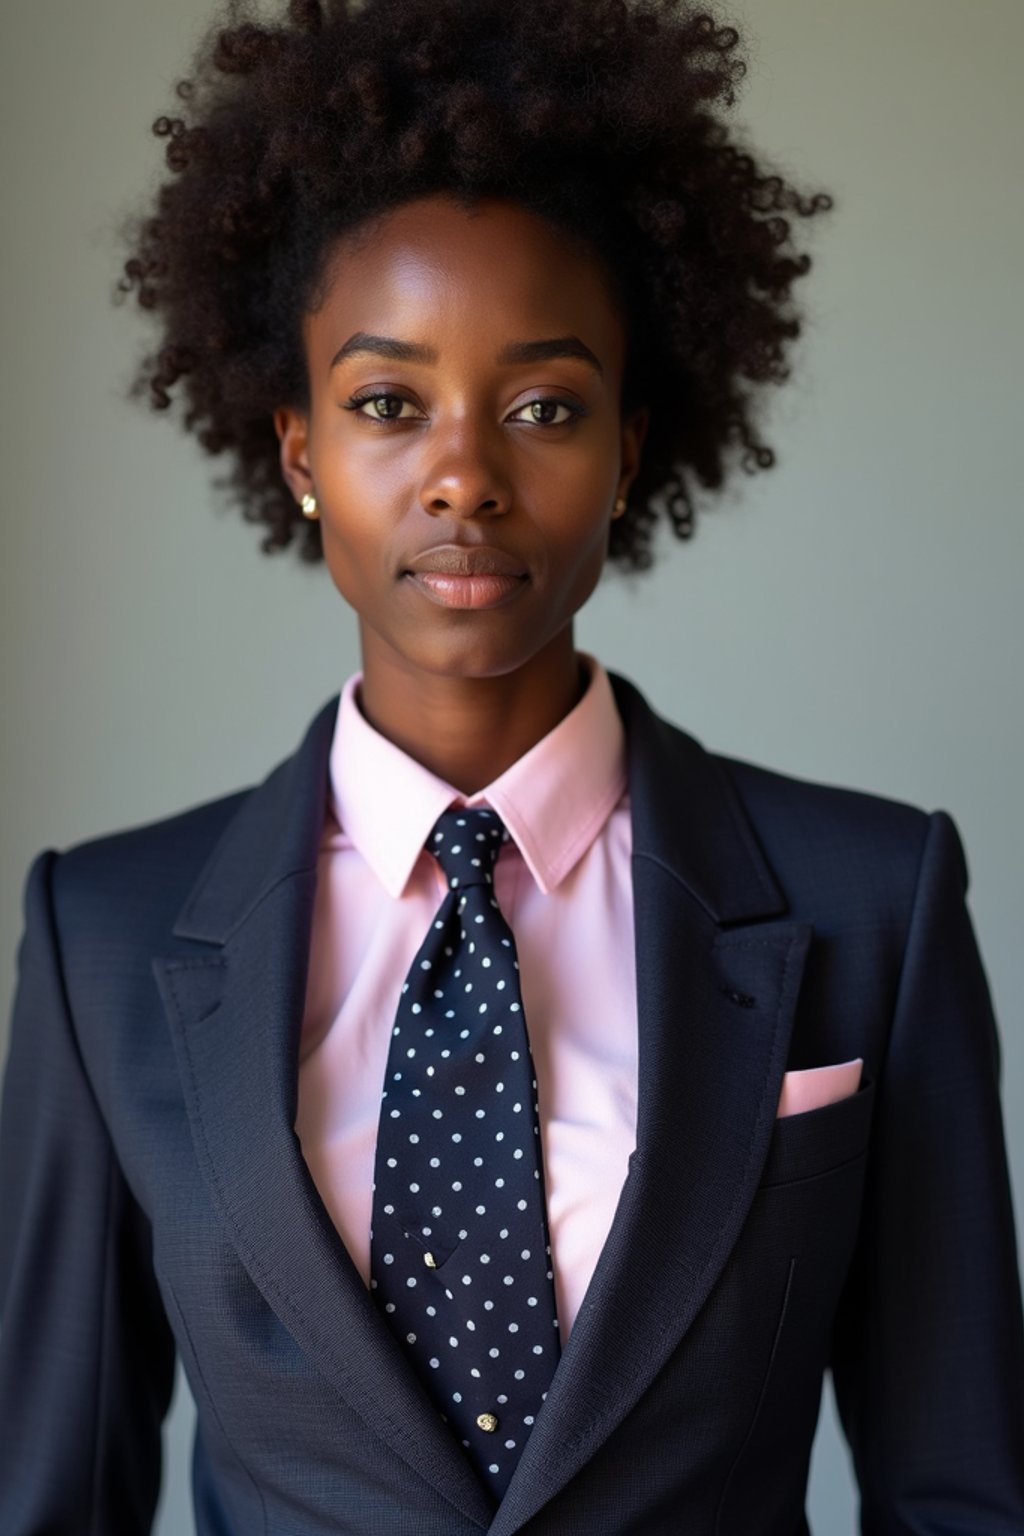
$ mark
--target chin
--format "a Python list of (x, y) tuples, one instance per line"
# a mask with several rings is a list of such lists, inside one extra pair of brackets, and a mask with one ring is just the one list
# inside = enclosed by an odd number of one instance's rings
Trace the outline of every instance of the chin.
[(433, 676), (466, 679), (483, 679), (506, 675), (519, 669), (532, 660), (541, 647), (537, 642), (516, 644), (490, 637), (466, 634), (438, 637), (436, 644), (402, 650), (407, 665)]

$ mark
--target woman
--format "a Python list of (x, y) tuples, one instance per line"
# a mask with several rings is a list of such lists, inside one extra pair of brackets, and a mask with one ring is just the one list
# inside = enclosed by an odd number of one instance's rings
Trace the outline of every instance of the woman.
[(699, 487), (772, 462), (755, 426), (759, 385), (785, 378), (793, 280), (807, 270), (788, 218), (821, 208), (736, 148), (721, 120), (740, 72), (735, 33), (677, 4), (534, 7), (372, 0), (361, 8), (298, 3), (275, 25), (237, 19), (203, 46), (182, 119), (159, 119), (172, 172), (126, 266), (125, 284), (164, 324), (163, 345), (141, 374), (158, 406), (180, 389), (203, 447), (231, 455), (233, 485), (272, 551), (298, 536), (358, 615), (362, 666), (314, 718), (297, 750), (254, 788), (33, 861), (1, 1118), (0, 1530), (146, 1531), (158, 1489), (159, 1431), (179, 1350), (199, 1409), (193, 1489), (199, 1532), (798, 1532), (823, 1375), (830, 1368), (860, 1484), (864, 1530), (980, 1533), (1024, 1528), (1024, 1333), (999, 1101), (997, 1033), (968, 916), (963, 848), (949, 815), (803, 781), (709, 753), (573, 642), (573, 621), (609, 560), (642, 569), (656, 520), (688, 533)]

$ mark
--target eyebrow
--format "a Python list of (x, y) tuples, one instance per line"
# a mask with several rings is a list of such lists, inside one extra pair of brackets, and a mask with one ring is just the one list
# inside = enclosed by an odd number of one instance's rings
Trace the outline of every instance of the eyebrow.
[[(569, 336), (512, 343), (505, 346), (497, 356), (498, 365), (512, 365), (544, 362), (560, 358), (570, 358), (583, 361), (603, 377), (604, 370), (597, 356), (577, 336)], [(436, 365), (438, 358), (437, 349), (391, 337), (360, 332), (353, 334), (333, 356), (330, 366), (331, 370), (344, 360), (355, 355), (372, 354), (392, 360)]]

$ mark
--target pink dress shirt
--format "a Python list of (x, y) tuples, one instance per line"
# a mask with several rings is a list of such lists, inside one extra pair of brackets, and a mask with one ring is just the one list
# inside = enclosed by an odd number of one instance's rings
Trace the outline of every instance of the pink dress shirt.
[(328, 806), (321, 844), (300, 1055), (296, 1129), (310, 1174), (364, 1282), (368, 1284), (373, 1165), (384, 1072), (402, 982), (447, 890), (442, 870), (423, 847), (438, 816), (451, 805), (490, 805), (502, 817), (512, 840), (502, 848), (495, 871), (495, 895), (516, 939), (525, 1014), (536, 1068), (552, 1256), (562, 1337), (567, 1338), (607, 1236), (636, 1141), (637, 1017), (629, 806), (624, 732), (606, 671), (594, 657), (578, 652), (590, 675), (584, 696), (563, 720), (487, 787), (466, 798), (377, 732), (360, 712), (357, 695), (362, 673), (352, 675), (342, 688), (330, 759)]

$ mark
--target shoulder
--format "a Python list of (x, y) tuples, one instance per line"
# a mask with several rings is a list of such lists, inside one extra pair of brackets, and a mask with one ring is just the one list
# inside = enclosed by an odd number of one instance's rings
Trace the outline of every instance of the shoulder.
[[(706, 821), (712, 808), (720, 842), (724, 834), (753, 844), (768, 863), (792, 911), (832, 909), (838, 919), (861, 921), (867, 913), (905, 913), (912, 902), (930, 836), (944, 845), (966, 888), (966, 866), (957, 827), (945, 810), (932, 811), (905, 799), (845, 784), (821, 781), (716, 750), (653, 709), (636, 687), (616, 677), (615, 692), (646, 783), (673, 785), (673, 801), (683, 807), (681, 820)], [(685, 835), (705, 840), (709, 834), (703, 826), (691, 825)]]
[(930, 810), (902, 799), (858, 788), (807, 779), (723, 754), (710, 755), (732, 786), (767, 858), (798, 906), (811, 894), (832, 891), (836, 914), (857, 922), (868, 913), (906, 915), (918, 899), (926, 866), (937, 865), (949, 890), (966, 894), (969, 878), (966, 854), (957, 824), (946, 809)]
[(162, 933), (169, 926), (227, 827), (256, 786), (248, 786), (167, 815), (85, 839), (58, 850), (44, 850), (34, 862), (50, 857), (54, 915), (59, 931), (74, 932), (78, 938), (97, 937), (114, 922), (137, 934), (140, 921)]
[(928, 828), (929, 812), (917, 803), (863, 788), (809, 778), (712, 750), (708, 755), (729, 784), (761, 836), (778, 843), (799, 845), (807, 855), (819, 848), (855, 855), (857, 848), (919, 851)]
[(49, 876), (57, 931), (73, 939), (77, 950), (99, 945), (116, 954), (138, 952), (166, 943), (186, 902), (215, 868), (223, 889), (250, 878), (259, 885), (259, 863), (265, 862), (271, 880), (276, 856), (284, 871), (314, 852), (323, 813), (326, 766), (338, 701), (337, 693), (316, 712), (297, 748), (278, 761), (261, 780), (176, 812), (39, 854), (29, 875)]

